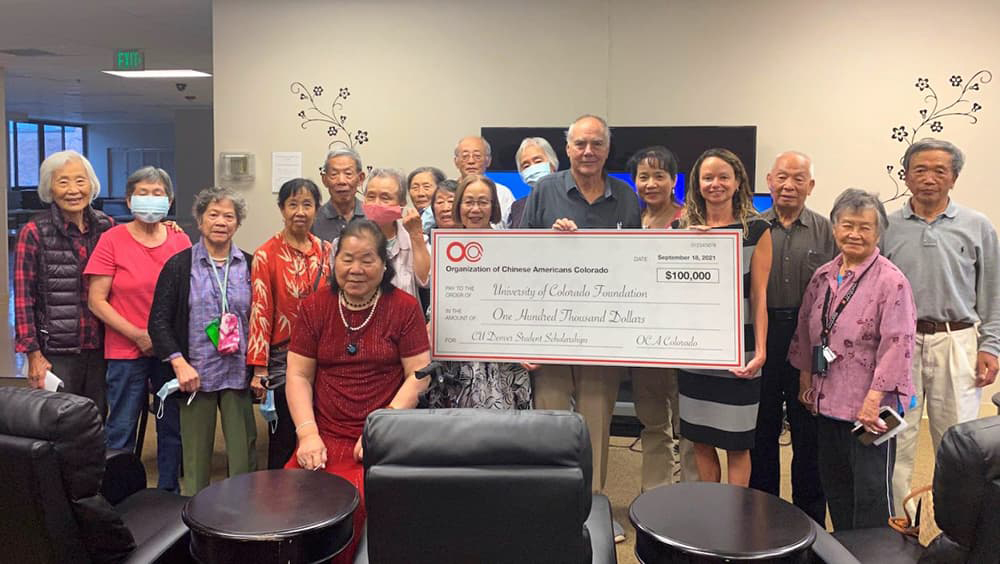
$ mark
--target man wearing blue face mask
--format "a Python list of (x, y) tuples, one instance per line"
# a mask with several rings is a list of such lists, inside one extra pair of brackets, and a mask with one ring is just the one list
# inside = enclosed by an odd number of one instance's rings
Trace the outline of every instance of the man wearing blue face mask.
[[(169, 371), (152, 353), (152, 344), (146, 327), (157, 279), (164, 263), (175, 254), (192, 246), (185, 233), (167, 227), (162, 222), (173, 202), (172, 180), (164, 170), (146, 166), (133, 173), (126, 182), (126, 199), (135, 220), (112, 228), (101, 237), (84, 271), (89, 277), (88, 306), (105, 325), (105, 357), (107, 361), (107, 392), (109, 412), (106, 424), (107, 446), (111, 448), (132, 450), (135, 445), (139, 415), (146, 405), (150, 381), (154, 390), (161, 388)], [(163, 417), (157, 419), (157, 458), (160, 489), (179, 490), (178, 475), (180, 457), (179, 409), (173, 397), (165, 402)]]
[[(540, 137), (529, 137), (523, 139), (515, 155), (515, 160), (522, 180), (528, 185), (533, 188), (540, 178), (557, 171), (559, 163), (558, 158), (549, 142), (545, 139)], [(512, 202), (508, 225), (512, 228), (519, 227), (527, 199), (527, 195)]]

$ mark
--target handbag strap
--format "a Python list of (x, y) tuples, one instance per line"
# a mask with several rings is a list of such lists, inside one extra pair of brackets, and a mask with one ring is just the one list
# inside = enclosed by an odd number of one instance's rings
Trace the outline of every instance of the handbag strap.
[(932, 490), (932, 485), (928, 485), (912, 490), (905, 498), (903, 504), (905, 516), (897, 517), (890, 517), (888, 523), (891, 528), (904, 535), (919, 538), (921, 501), (918, 501), (916, 519), (910, 515), (907, 503), (911, 499)]

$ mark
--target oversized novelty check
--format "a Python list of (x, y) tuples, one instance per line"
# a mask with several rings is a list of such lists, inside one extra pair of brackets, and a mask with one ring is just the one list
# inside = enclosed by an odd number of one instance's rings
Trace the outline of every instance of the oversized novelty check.
[(742, 246), (741, 232), (735, 230), (693, 231), (663, 230), (583, 230), (571, 233), (546, 230), (434, 230), (433, 235), (432, 312), (431, 327), (432, 357), (446, 360), (521, 361), (536, 363), (731, 368), (744, 365)]

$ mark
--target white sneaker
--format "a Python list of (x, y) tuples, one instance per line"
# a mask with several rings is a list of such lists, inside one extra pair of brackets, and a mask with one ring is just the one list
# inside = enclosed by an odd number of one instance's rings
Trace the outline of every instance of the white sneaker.
[(617, 544), (625, 541), (625, 533), (624, 529), (620, 523), (615, 520), (612, 525), (613, 525), (613, 529), (614, 541)]

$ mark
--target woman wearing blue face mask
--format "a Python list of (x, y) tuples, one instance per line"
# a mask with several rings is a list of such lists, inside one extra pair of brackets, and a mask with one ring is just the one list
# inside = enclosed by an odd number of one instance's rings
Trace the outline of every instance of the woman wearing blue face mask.
[[(546, 139), (539, 137), (531, 137), (523, 139), (515, 155), (515, 160), (520, 175), (525, 184), (533, 188), (541, 178), (556, 171), (559, 165), (558, 158), (550, 143)], [(519, 227), (527, 197), (526, 195), (514, 202), (511, 207), (511, 211), (508, 219), (509, 227), (514, 228)]]
[[(126, 199), (135, 220), (112, 228), (101, 237), (84, 272), (90, 277), (88, 303), (91, 310), (105, 325), (105, 357), (107, 361), (107, 393), (109, 408), (106, 430), (108, 448), (133, 450), (139, 417), (146, 404), (148, 381), (158, 390), (163, 383), (162, 363), (152, 355), (152, 344), (146, 327), (157, 278), (165, 262), (173, 255), (192, 246), (187, 235), (163, 224), (173, 199), (171, 178), (163, 169), (144, 167), (133, 173), (126, 182)], [(162, 417), (157, 419), (157, 460), (159, 471), (158, 488), (178, 491), (178, 471), (180, 463), (180, 440), (178, 407), (175, 400), (167, 400)]]

